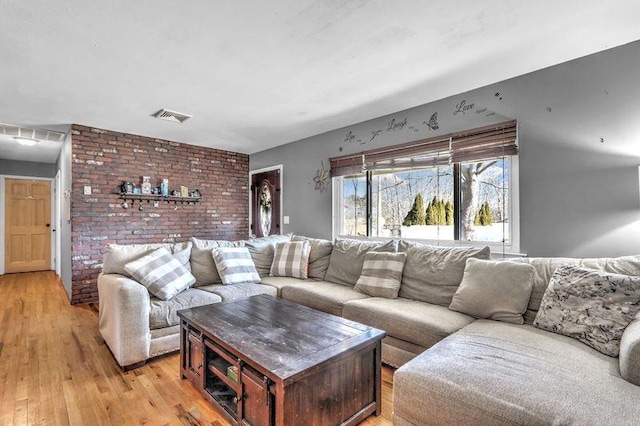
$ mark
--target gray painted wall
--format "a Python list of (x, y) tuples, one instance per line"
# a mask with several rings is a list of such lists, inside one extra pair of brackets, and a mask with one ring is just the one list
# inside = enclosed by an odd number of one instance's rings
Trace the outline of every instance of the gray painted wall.
[[(326, 169), (330, 157), (411, 141), (513, 119), (519, 122), (520, 251), (532, 256), (612, 256), (640, 253), (640, 192), (638, 174), (640, 159), (640, 94), (638, 80), (640, 65), (640, 41), (410, 109), (250, 155), (250, 170), (283, 163), (283, 214), (290, 216), (290, 225), (283, 225), (283, 231), (318, 237), (332, 238), (331, 190), (323, 193), (314, 189), (313, 177), (323, 161)], [(430, 130), (426, 124), (434, 112), (438, 113), (438, 130)], [(474, 108), (454, 114), (463, 101)], [(406, 125), (401, 129), (390, 125), (404, 122), (406, 117)], [(471, 64), (468, 73), (474, 73)]]
[[(70, 203), (70, 199), (63, 198), (63, 203), (61, 207), (61, 219), (59, 229), (61, 241), (61, 253), (58, 254), (61, 261), (61, 275), (60, 277), (69, 298), (71, 298), (71, 293), (72, 275), (71, 271), (72, 257), (71, 230), (71, 225), (67, 218), (67, 203)], [(61, 176), (61, 186), (60, 190), (63, 194), (66, 190), (71, 190), (71, 133), (69, 132), (64, 142), (56, 164), (56, 170), (60, 170)]]
[(51, 163), (43, 163), (0, 159), (0, 174), (25, 176), (34, 177), (40, 177), (51, 178), (55, 177), (57, 169), (55, 164)]

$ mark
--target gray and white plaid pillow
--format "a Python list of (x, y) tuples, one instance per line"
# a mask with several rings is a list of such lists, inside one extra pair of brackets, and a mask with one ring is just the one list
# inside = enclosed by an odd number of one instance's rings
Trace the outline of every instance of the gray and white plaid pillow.
[(212, 249), (212, 255), (218, 272), (221, 278), (223, 284), (228, 285), (243, 283), (260, 283), (260, 277), (257, 271), (249, 251), (246, 247), (221, 247)]
[(140, 258), (130, 262), (124, 265), (124, 270), (133, 278), (146, 287), (151, 294), (162, 300), (168, 300), (189, 287), (195, 283), (195, 277), (184, 267), (180, 261), (169, 252), (166, 248), (162, 247)]
[(393, 298), (397, 298), (401, 283), (403, 269), (406, 259), (406, 254), (402, 252), (397, 253), (381, 252), (366, 252), (361, 274), (354, 288), (357, 291), (376, 297)]
[(270, 270), (270, 276), (282, 276), (307, 279), (308, 275), (309, 258), (311, 246), (308, 241), (285, 242), (276, 243), (274, 258)]

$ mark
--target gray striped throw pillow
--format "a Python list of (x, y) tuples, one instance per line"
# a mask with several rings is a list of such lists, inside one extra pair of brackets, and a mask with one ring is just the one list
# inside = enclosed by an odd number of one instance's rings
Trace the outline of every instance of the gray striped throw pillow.
[(212, 249), (212, 255), (217, 269), (223, 284), (227, 285), (243, 283), (260, 283), (260, 277), (257, 272), (256, 268), (249, 251), (246, 247), (221, 247)]
[(403, 269), (406, 259), (406, 253), (372, 252), (367, 252), (365, 256), (361, 274), (354, 288), (357, 291), (376, 297), (393, 298), (397, 298), (401, 283)]
[(276, 244), (274, 258), (270, 270), (270, 276), (280, 276), (306, 279), (308, 276), (309, 256), (311, 247), (308, 241), (287, 242), (281, 242)]
[(169, 252), (166, 248), (162, 247), (140, 258), (130, 262), (124, 265), (124, 270), (133, 278), (146, 287), (151, 294), (160, 299), (164, 300), (168, 300), (189, 287), (195, 283), (195, 279), (191, 273), (184, 267), (180, 261)]

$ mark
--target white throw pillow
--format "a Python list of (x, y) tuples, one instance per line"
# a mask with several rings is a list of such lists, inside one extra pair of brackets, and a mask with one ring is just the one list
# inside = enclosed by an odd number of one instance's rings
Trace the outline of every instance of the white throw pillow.
[(496, 261), (467, 258), (462, 280), (449, 306), (451, 310), (458, 311), (477, 318), (489, 319), (518, 324), (524, 324), (523, 315), (526, 311), (533, 286), (534, 267), (527, 264), (505, 261)]
[(297, 241), (295, 242), (280, 242), (276, 244), (273, 261), (270, 270), (270, 276), (280, 276), (306, 279), (308, 277), (309, 259), (310, 251), (311, 247), (308, 241)]
[(191, 273), (184, 267), (180, 261), (169, 252), (170, 251), (163, 247), (152, 252), (124, 265), (125, 271), (133, 278), (146, 287), (151, 294), (160, 299), (164, 300), (168, 300), (188, 288), (195, 283), (195, 279)]
[(212, 249), (212, 255), (218, 272), (221, 278), (223, 284), (228, 285), (243, 283), (260, 283), (260, 277), (247, 247), (222, 247)]

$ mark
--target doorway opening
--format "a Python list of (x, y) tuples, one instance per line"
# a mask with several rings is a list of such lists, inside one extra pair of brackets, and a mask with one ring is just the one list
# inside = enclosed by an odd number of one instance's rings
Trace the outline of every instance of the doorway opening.
[(54, 264), (56, 251), (55, 240), (52, 235), (55, 230), (55, 222), (52, 220), (55, 216), (54, 180), (50, 178), (41, 178), (21, 176), (0, 176), (0, 187), (2, 191), (0, 199), (0, 274), (51, 270)]

